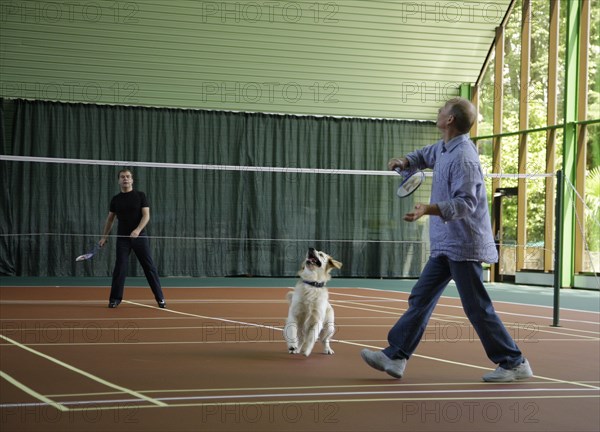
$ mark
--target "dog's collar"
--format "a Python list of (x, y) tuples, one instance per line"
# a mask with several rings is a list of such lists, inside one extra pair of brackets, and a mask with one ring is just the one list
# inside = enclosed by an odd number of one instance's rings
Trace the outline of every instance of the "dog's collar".
[(325, 286), (325, 282), (308, 281), (304, 280), (303, 279), (303, 283), (304, 283), (311, 286), (315, 287), (320, 288)]

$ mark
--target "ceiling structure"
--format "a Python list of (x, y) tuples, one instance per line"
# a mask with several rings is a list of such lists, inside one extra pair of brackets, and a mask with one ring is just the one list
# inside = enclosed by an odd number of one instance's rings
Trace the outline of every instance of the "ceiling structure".
[(346, 1), (328, 2), (300, 1), (282, 2), (242, 1), (202, 2), (186, 0), (161, 1), (149, 0), (134, 2), (71, 3), (67, 4), (34, 1), (4, 7), (0, 43), (1, 96), (5, 97), (55, 100), (77, 102), (315, 115), (433, 120), (441, 102), (456, 95), (461, 83), (473, 84), (478, 78), (493, 43), (496, 27), (500, 25), (510, 6), (511, 0), (474, 1)]

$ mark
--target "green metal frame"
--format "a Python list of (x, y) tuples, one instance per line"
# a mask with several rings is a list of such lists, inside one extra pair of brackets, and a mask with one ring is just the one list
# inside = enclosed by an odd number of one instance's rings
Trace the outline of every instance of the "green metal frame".
[[(578, 120), (579, 88), (579, 80), (581, 69), (580, 49), (581, 25), (581, 14), (583, 10), (583, 0), (565, 1), (567, 14), (564, 98), (564, 123), (556, 125), (474, 137), (472, 141), (478, 141), (518, 135), (522, 136), (531, 133), (563, 129), (563, 167), (560, 177), (572, 184), (576, 184), (579, 125), (600, 124), (600, 119)], [(555, 263), (555, 273), (560, 276), (558, 283), (562, 287), (569, 287), (574, 285), (575, 266), (575, 251), (576, 218), (575, 209), (572, 204), (575, 200), (575, 192), (570, 188), (565, 187), (558, 190), (561, 195), (556, 201), (562, 203), (561, 208), (556, 210), (561, 214), (556, 232), (561, 237), (556, 239), (560, 246)], [(463, 96), (463, 84), (460, 89)]]
[[(579, 35), (581, 0), (566, 2), (567, 23), (566, 28), (566, 41), (564, 101), (564, 119), (565, 125), (563, 137), (563, 168), (564, 178), (572, 184), (576, 182), (576, 174), (577, 124), (578, 97), (579, 57)], [(574, 206), (568, 204), (574, 201), (574, 191), (570, 188), (563, 188), (562, 205), (562, 223), (560, 227), (560, 243), (563, 247), (558, 251), (561, 278), (560, 282), (561, 286), (573, 286), (574, 275), (575, 237), (576, 222)]]
[[(565, 128), (566, 124), (559, 124), (555, 125), (537, 128), (533, 128), (519, 131), (509, 132), (474, 137), (470, 138), (475, 141), (500, 137), (516, 136), (517, 135), (534, 133), (557, 129), (561, 129)], [(569, 123), (574, 129), (578, 125), (587, 125), (600, 123), (600, 119), (589, 119), (591, 120), (579, 121), (574, 121)]]
[(468, 83), (464, 83), (460, 85), (459, 92), (460, 97), (470, 100), (471, 100), (472, 96), (472, 86)]

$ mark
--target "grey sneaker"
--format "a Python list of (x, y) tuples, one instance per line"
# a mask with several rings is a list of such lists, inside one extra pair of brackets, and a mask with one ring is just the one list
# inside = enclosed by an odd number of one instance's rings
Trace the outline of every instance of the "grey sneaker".
[(517, 380), (521, 380), (529, 378), (533, 376), (532, 370), (526, 358), (520, 365), (512, 369), (506, 369), (499, 367), (494, 371), (487, 374), (482, 377), (483, 381), (490, 382), (512, 382)]
[(371, 351), (367, 349), (363, 349), (361, 352), (362, 359), (370, 366), (380, 371), (384, 371), (395, 378), (402, 378), (407, 360), (405, 359), (399, 359), (393, 360), (389, 358), (381, 351)]

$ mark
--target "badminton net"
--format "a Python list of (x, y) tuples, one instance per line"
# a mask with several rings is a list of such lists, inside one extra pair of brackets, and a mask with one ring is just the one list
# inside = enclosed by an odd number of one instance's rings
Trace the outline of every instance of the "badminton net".
[[(99, 240), (112, 196), (118, 193), (117, 172), (123, 168), (132, 169), (134, 176), (134, 188), (146, 192), (150, 203), (151, 221), (147, 229), (157, 266), (163, 276), (295, 276), (308, 246), (324, 250), (344, 264), (341, 277), (417, 277), (429, 256), (428, 217), (413, 223), (402, 222), (402, 216), (418, 202), (429, 202), (431, 173), (414, 195), (401, 199), (395, 197), (399, 179), (395, 172), (352, 170), (153, 163), (3, 156), (1, 163), (8, 183), (6, 212), (0, 239), (7, 253), (0, 266), (4, 274), (47, 276), (105, 276), (110, 274), (114, 260), (115, 227), (105, 248), (88, 261), (76, 263), (75, 258), (93, 248)], [(545, 214), (545, 184), (554, 180), (552, 174), (485, 174), (490, 207), (495, 200), (492, 214), (499, 253), (499, 274), (514, 275), (518, 270), (553, 271), (554, 240), (546, 226), (555, 222)], [(527, 222), (525, 242), (518, 242), (516, 191), (520, 185), (527, 190)], [(586, 268), (598, 273), (598, 254), (587, 240), (584, 256)], [(141, 275), (139, 266), (130, 266), (130, 275)], [(577, 222), (582, 230), (595, 222)]]

